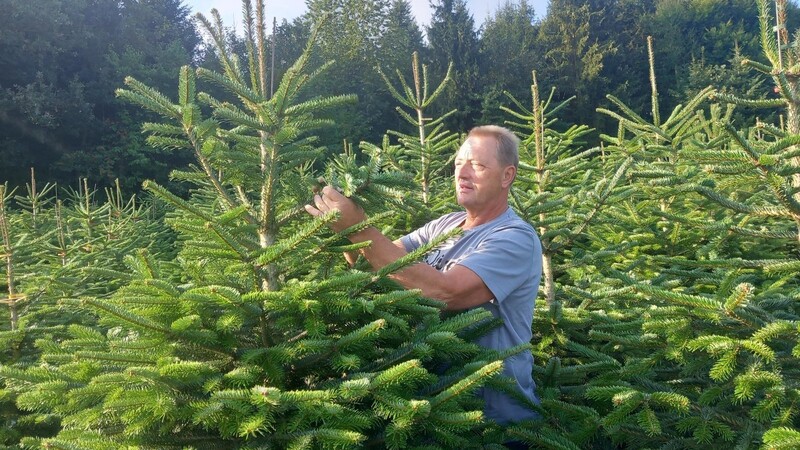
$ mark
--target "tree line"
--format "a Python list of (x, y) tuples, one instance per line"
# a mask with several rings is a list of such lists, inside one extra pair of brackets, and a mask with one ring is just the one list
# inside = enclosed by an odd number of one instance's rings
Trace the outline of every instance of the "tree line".
[[(664, 112), (706, 86), (723, 80), (731, 93), (762, 99), (776, 96), (767, 79), (743, 70), (738, 62), (745, 57), (757, 57), (759, 41), (757, 3), (747, 0), (552, 0), (547, 11), (537, 11), (525, 0), (507, 2), (479, 25), (462, 0), (434, 0), (431, 23), (422, 27), (415, 21), (407, 0), (307, 0), (308, 12), (295, 20), (275, 24), (268, 34), (273, 79), (278, 80), (303, 51), (314, 23), (323, 22), (314, 64), (332, 63), (327, 73), (309, 86), (304, 96), (356, 94), (359, 101), (336, 107), (337, 127), (320, 132), (320, 144), (337, 153), (345, 142), (381, 142), (383, 129), (406, 129), (382, 75), (411, 77), (410, 55), (416, 51), (432, 79), (444, 79), (451, 65), (450, 81), (441, 99), (428, 111), (434, 117), (446, 115), (447, 129), (463, 130), (480, 123), (496, 123), (505, 120), (500, 106), (514, 99), (529, 99), (533, 71), (544, 90), (554, 88), (554, 101), (575, 97), (561, 116), (565, 124), (586, 124), (594, 129), (585, 139), (596, 141), (601, 133), (611, 131), (617, 124), (595, 110), (608, 105), (605, 95), (610, 93), (636, 110), (646, 109), (653, 81), (648, 73), (646, 36), (654, 37), (654, 64)], [(5, 14), (0, 19), (0, 56), (4, 70), (0, 72), (0, 176), (13, 184), (24, 184), (32, 166), (42, 179), (71, 185), (84, 175), (96, 183), (110, 185), (118, 178), (125, 190), (138, 190), (143, 179), (166, 181), (168, 172), (191, 162), (191, 153), (180, 149), (147, 147), (139, 124), (156, 119), (114, 98), (113, 93), (128, 74), (166, 93), (175, 92), (174, 77), (183, 64), (218, 69), (219, 61), (187, 6), (179, 0), (95, 0), (26, 2), (19, 0), (1, 0)], [(227, 43), (243, 56), (246, 51), (242, 30), (230, 26), (226, 32)], [(799, 9), (791, 3), (786, 8), (791, 24)]]

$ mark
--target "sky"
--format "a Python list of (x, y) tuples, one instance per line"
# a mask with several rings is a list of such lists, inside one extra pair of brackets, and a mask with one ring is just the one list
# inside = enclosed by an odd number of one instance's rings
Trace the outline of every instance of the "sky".
[[(237, 0), (184, 0), (184, 3), (192, 9), (193, 13), (199, 12), (208, 17), (212, 8), (216, 8), (220, 13), (223, 23), (227, 26), (235, 23), (240, 29), (241, 13), (241, 2)], [(265, 6), (268, 24), (272, 22), (271, 18), (276, 17), (279, 24), (284, 19), (290, 21), (306, 12), (306, 2), (302, 0), (265, 0)], [(517, 3), (513, 0), (467, 0), (467, 4), (472, 14), (477, 28), (502, 5), (509, 1)], [(423, 27), (429, 25), (432, 12), (430, 5), (430, 0), (408, 0), (411, 6), (412, 14)], [(532, 0), (528, 3), (533, 6), (537, 17), (542, 18), (546, 13), (548, 0)]]

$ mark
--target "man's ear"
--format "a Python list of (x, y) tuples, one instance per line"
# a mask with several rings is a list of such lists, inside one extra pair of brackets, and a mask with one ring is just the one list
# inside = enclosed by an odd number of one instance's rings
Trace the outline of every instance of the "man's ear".
[(515, 166), (510, 165), (505, 168), (503, 172), (502, 183), (502, 188), (508, 188), (514, 180), (516, 175), (517, 170)]

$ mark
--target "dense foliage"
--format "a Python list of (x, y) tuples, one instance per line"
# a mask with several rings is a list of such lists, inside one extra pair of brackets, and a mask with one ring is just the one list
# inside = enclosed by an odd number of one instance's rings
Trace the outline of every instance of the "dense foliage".
[[(740, 86), (717, 85), (661, 95), (659, 38), (638, 46), (641, 95), (630, 105), (618, 85), (598, 111), (611, 132), (573, 124), (575, 100), (542, 90), (554, 76), (536, 71), (527, 89), (491, 96), (499, 110), (479, 113), (500, 117), (523, 138), (520, 167), (511, 205), (538, 230), (543, 243), (544, 271), (533, 327), (534, 374), (542, 401), (542, 421), (503, 428), (482, 422), (480, 408), (470, 393), (481, 386), (507, 387), (495, 374), (504, 355), (483, 351), (468, 342), (493, 324), (479, 310), (442, 316), (438, 303), (396, 286), (384, 276), (421, 256), (421, 252), (376, 273), (343, 264), (341, 252), (357, 248), (324, 226), (333, 216), (310, 219), (301, 208), (323, 181), (358, 199), (385, 233), (396, 237), (430, 217), (454, 208), (448, 167), (462, 130), (448, 127), (449, 119), (461, 124), (447, 89), (466, 65), (428, 66), (413, 54), (410, 74), (385, 68), (374, 73), (394, 101), (401, 124), (381, 138), (326, 148), (320, 137), (343, 107), (357, 113), (352, 95), (316, 95), (336, 66), (323, 63), (315, 40), (323, 28), (309, 27), (311, 40), (272, 87), (264, 67), (266, 24), (253, 18), (246, 22), (244, 41), (232, 40), (216, 16), (201, 23), (215, 45), (214, 70), (182, 67), (174, 96), (131, 77), (118, 96), (156, 114), (162, 121), (143, 125), (150, 146), (192, 153), (195, 164), (172, 175), (188, 194), (184, 198), (151, 181), (145, 203), (109, 188), (103, 201), (84, 180), (77, 191), (59, 192), (31, 177), (25, 192), (0, 188), (0, 241), (3, 261), (0, 372), (0, 446), (15, 448), (499, 448), (509, 439), (549, 449), (613, 448), (672, 449), (717, 447), (787, 449), (800, 447), (800, 79), (800, 53), (783, 27), (791, 18), (762, 0), (754, 14), (758, 59), (736, 56), (752, 74), (732, 78)], [(592, 33), (591, 27), (573, 27), (575, 18), (599, 14), (592, 3), (558, 16), (576, 33)], [(611, 50), (576, 36), (589, 60)], [(650, 12), (672, 17), (680, 11), (663, 1)], [(620, 11), (642, 5), (615, 3), (620, 23), (632, 18)], [(530, 40), (533, 34), (519, 30), (507, 34)], [(346, 42), (357, 47), (367, 44), (357, 35)], [(773, 85), (768, 96), (752, 86)], [(501, 45), (481, 47), (500, 54)]]

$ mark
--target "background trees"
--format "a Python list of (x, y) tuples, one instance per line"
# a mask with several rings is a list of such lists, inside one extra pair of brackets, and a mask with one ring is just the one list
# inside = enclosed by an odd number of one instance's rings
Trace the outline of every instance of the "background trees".
[[(344, 141), (379, 140), (384, 129), (406, 126), (394, 111), (392, 99), (375, 68), (382, 67), (387, 74), (398, 69), (411, 78), (410, 55), (416, 50), (433, 79), (443, 79), (449, 64), (453, 62), (452, 84), (430, 112), (436, 117), (456, 108), (446, 122), (449, 128), (463, 131), (476, 124), (504, 120), (499, 107), (506, 100), (505, 90), (518, 99), (527, 97), (532, 71), (536, 70), (541, 86), (556, 87), (555, 101), (576, 96), (561, 116), (563, 127), (586, 123), (596, 130), (586, 138), (598, 143), (599, 133), (612, 131), (617, 124), (594, 109), (609, 106), (604, 94), (611, 93), (632, 107), (645, 109), (650, 87), (646, 66), (646, 36), (653, 36), (657, 77), (662, 94), (660, 107), (667, 112), (682, 99), (719, 80), (734, 80), (724, 88), (733, 93), (758, 98), (773, 98), (772, 85), (739, 67), (740, 58), (757, 56), (757, 11), (754, 3), (747, 0), (678, 1), (674, 0), (553, 0), (547, 11), (533, 11), (526, 0), (508, 1), (482, 23), (476, 23), (462, 0), (435, 0), (431, 23), (422, 27), (411, 14), (408, 0), (309, 0), (307, 14), (290, 22), (267, 24), (271, 50), (275, 50), (273, 79), (278, 79), (302, 51), (314, 21), (327, 16), (315, 62), (334, 61), (330, 72), (306, 91), (308, 98), (322, 94), (355, 93), (359, 102), (336, 111), (340, 126), (321, 134), (321, 142), (336, 150)], [(206, 52), (195, 23), (180, 0), (40, 2), (0, 0), (4, 13), (0, 26), (0, 176), (14, 185), (23, 184), (32, 165), (44, 180), (72, 183), (80, 176), (89, 175), (95, 182), (107, 184), (119, 177), (125, 190), (137, 190), (145, 177), (165, 181), (169, 169), (186, 165), (190, 158), (185, 152), (147, 149), (137, 124), (149, 116), (115, 100), (110, 94), (128, 74), (163, 90), (182, 64), (218, 68), (213, 52)], [(229, 27), (227, 37), (245, 53), (241, 38)], [(786, 5), (789, 24), (799, 12), (795, 4)], [(741, 109), (736, 117), (745, 120), (752, 112)]]
[(497, 11), (494, 17), (488, 19), (481, 27), (480, 52), (480, 78), (486, 82), (482, 87), (482, 109), (480, 119), (480, 123), (494, 123), (501, 120), (502, 114), (498, 106), (506, 101), (505, 90), (516, 98), (527, 98), (529, 95), (532, 70), (542, 70), (542, 63), (535, 63), (541, 51), (541, 46), (538, 39), (539, 25), (536, 19), (536, 12), (526, 0), (522, 0), (519, 4), (508, 2)]
[(443, 78), (451, 62), (454, 72), (453, 78), (454, 82), (448, 89), (436, 112), (440, 113), (456, 109), (456, 113), (448, 119), (448, 123), (452, 128), (465, 129), (474, 124), (480, 111), (480, 94), (478, 62), (478, 38), (473, 18), (469, 13), (464, 0), (442, 0), (432, 4), (433, 14), (430, 25), (426, 28), (429, 47), (429, 56), (432, 74), (437, 78)]
[(563, 98), (575, 96), (575, 103), (567, 116), (568, 121), (578, 123), (591, 123), (592, 113), (599, 97), (598, 93), (603, 91), (602, 72), (606, 56), (615, 52), (614, 42), (600, 42), (597, 33), (597, 27), (591, 25), (603, 19), (602, 13), (592, 9), (590, 4), (574, 2), (570, 0), (551, 0), (548, 15), (541, 25), (540, 34), (543, 52), (539, 57), (538, 64), (541, 68), (543, 84), (557, 87), (559, 97)]
[(166, 86), (181, 65), (195, 61), (200, 40), (186, 8), (179, 0), (147, 1), (114, 1), (106, 0), (65, 2), (55, 1), (33, 2), (5, 0), (0, 4), (5, 12), (0, 20), (0, 52), (3, 69), (0, 73), (0, 169), (5, 179), (15, 184), (23, 183), (30, 167), (34, 165), (43, 180), (76, 182), (79, 176), (91, 175), (94, 180), (110, 182), (119, 177), (126, 189), (135, 189), (142, 178), (152, 176), (163, 178), (170, 167), (184, 164), (189, 160), (179, 154), (162, 154), (146, 148), (135, 126), (146, 116), (117, 102), (112, 94), (126, 74), (135, 74), (158, 86)]

